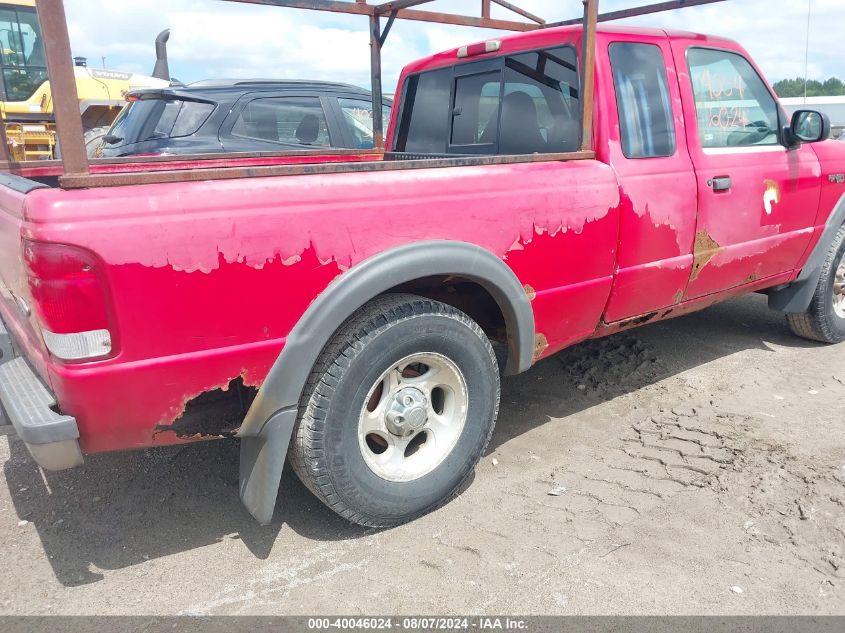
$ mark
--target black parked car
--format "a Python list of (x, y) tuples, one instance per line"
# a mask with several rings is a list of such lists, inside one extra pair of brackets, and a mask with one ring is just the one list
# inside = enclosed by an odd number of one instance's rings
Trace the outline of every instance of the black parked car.
[[(329, 148), (371, 149), (373, 145), (371, 92), (354, 86), (316, 81), (257, 81), (199, 82), (188, 86), (134, 91), (127, 96), (129, 102), (120, 113), (96, 150), (96, 157), (147, 155), (276, 151)], [(388, 99), (384, 101), (384, 125), (386, 129), (393, 103)]]

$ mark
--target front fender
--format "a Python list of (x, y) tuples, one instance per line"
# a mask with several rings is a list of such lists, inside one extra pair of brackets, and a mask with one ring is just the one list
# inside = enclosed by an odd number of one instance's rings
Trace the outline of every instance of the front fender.
[(840, 227), (845, 223), (845, 195), (843, 195), (828, 218), (823, 232), (796, 280), (784, 288), (768, 291), (768, 304), (771, 309), (783, 312), (796, 314), (806, 312), (809, 307), (818, 285), (824, 263), (833, 240)]

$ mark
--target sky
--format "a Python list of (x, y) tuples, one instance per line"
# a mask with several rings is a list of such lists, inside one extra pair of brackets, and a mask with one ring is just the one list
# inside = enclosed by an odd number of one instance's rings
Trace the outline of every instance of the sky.
[[(208, 0), (65, 0), (73, 54), (87, 57), (90, 65), (100, 67), (104, 56), (107, 68), (149, 74), (155, 62), (154, 39), (163, 28), (171, 28), (169, 51), (171, 75), (186, 83), (209, 78), (294, 78), (334, 80), (369, 87), (369, 42), (366, 17)], [(822, 80), (834, 75), (845, 79), (845, 0), (728, 0), (717, 4), (640, 17), (616, 24), (666, 27), (727, 36), (742, 42), (772, 82), (804, 75), (808, 8), (810, 16), (808, 77)], [(383, 54), (384, 91), (393, 92), (401, 68), (412, 60), (453, 47), (493, 37), (499, 32), (418, 22), (398, 21), (389, 35)], [(580, 0), (510, 0), (550, 21), (579, 16), (582, 9)], [(480, 0), (438, 0), (429, 6), (434, 10), (478, 15)], [(600, 0), (601, 12), (649, 4), (656, 0)], [(498, 6), (494, 17), (517, 18)]]

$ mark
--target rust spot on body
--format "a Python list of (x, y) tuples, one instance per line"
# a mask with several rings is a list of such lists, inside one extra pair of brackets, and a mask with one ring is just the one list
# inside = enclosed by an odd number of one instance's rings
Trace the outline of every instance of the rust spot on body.
[(717, 254), (721, 247), (706, 231), (698, 231), (696, 235), (693, 249), (694, 263), (691, 273), (690, 282), (695, 281), (698, 277), (703, 269), (713, 258)]
[(525, 293), (529, 300), (532, 301), (536, 298), (536, 290), (529, 284), (525, 284), (523, 287)]
[(652, 312), (639, 316), (623, 320), (616, 324), (619, 329), (623, 329), (635, 327), (649, 322), (658, 316), (658, 312)]
[(198, 439), (234, 437), (242, 422), (249, 404), (256, 393), (254, 389), (245, 386), (242, 376), (215, 389), (211, 389), (191, 398), (186, 398), (169, 424), (163, 422), (156, 425), (153, 430), (153, 438), (161, 433), (171, 432), (181, 439)]
[(674, 304), (678, 304), (682, 302), (684, 298), (684, 289), (679, 289), (675, 294), (673, 297)]
[(539, 359), (548, 348), (549, 344), (546, 336), (541, 333), (537, 333), (535, 337), (535, 342), (534, 353), (533, 357), (535, 362)]

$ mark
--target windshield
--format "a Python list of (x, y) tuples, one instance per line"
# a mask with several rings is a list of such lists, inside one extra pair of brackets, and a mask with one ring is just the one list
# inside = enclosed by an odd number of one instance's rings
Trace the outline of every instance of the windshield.
[(2, 68), (3, 101), (24, 101), (30, 98), (42, 83), (47, 80), (47, 70), (40, 25), (34, 8), (12, 7), (8, 6), (0, 8), (0, 64)]

